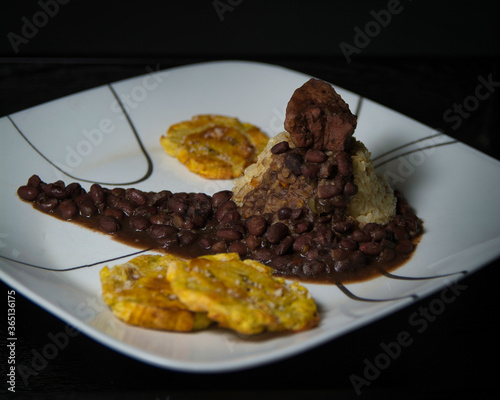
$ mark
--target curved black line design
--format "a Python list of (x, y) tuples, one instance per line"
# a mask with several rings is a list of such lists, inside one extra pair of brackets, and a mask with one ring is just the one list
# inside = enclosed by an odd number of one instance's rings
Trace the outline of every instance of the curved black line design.
[(365, 97), (360, 96), (358, 101), (355, 113), (356, 117), (359, 117), (362, 106), (362, 105), (364, 98)]
[(376, 157), (372, 158), (372, 161), (375, 161), (385, 156), (403, 148), (410, 146), (419, 142), (437, 137), (443, 135), (443, 134), (444, 133), (440, 132), (439, 133), (427, 136), (407, 143), (394, 148), (386, 152), (381, 154)]
[(7, 257), (0, 255), (0, 258), (9, 261), (19, 264), (37, 269), (46, 270), (46, 271), (63, 272), (92, 267), (101, 264), (114, 261), (128, 257), (133, 256), (152, 250), (152, 248), (142, 250), (132, 253), (100, 261), (90, 264), (82, 265), (74, 267), (59, 269), (41, 266), (17, 260)]
[(61, 168), (49, 159), (38, 149), (34, 145), (23, 133), (21, 130), (13, 120), (9, 114), (7, 117), (16, 130), (33, 149), (46, 161), (56, 169), (73, 180), (90, 183), (96, 183), (104, 185), (118, 185), (122, 186), (131, 185), (147, 180), (151, 175), (153, 171), (153, 163), (149, 154), (146, 150), (132, 121), (125, 108), (122, 102), (121, 102), (113, 88), (108, 84), (107, 86), (120, 106), (143, 154), (145, 156), (148, 167), (145, 175), (141, 178), (134, 181), (113, 183), (84, 179), (72, 175)]
[(447, 274), (431, 276), (417, 277), (410, 277), (397, 275), (390, 273), (379, 267), (378, 269), (381, 274), (386, 277), (390, 279), (401, 280), (427, 280), (436, 279), (453, 276), (456, 275), (465, 275), (469, 272), (465, 270)]
[(423, 150), (434, 148), (447, 145), (458, 143), (458, 140), (453, 140), (453, 141), (442, 143), (424, 147), (402, 153), (396, 156), (390, 158), (378, 164), (374, 165), (375, 169), (387, 163), (397, 159), (404, 156)]
[(341, 290), (343, 294), (352, 299), (357, 301), (370, 302), (384, 302), (401, 300), (406, 299), (410, 299), (417, 300), (418, 296), (414, 294), (411, 295), (392, 298), (380, 299), (372, 299), (360, 297), (355, 295), (350, 291), (340, 282), (335, 282), (336, 286)]

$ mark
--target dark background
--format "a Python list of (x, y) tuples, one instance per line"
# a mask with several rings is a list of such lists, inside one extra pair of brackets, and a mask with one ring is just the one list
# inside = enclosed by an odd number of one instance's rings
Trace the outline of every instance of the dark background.
[[(4, 4), (0, 17), (0, 117), (61, 96), (129, 77), (144, 74), (146, 65), (164, 68), (210, 60), (225, 59), (255, 60), (285, 66), (321, 78), (395, 109), (499, 159), (500, 103), (498, 84), (457, 127), (443, 113), (473, 95), (482, 78), (500, 82), (498, 70), (500, 52), (498, 23), (500, 7), (498, 2), (443, 1), (266, 1), (260, 0), (103, 2), (75, 0), (67, 1), (12, 1)], [(202, 375), (181, 373), (155, 368), (120, 355), (81, 335), (74, 337), (66, 348), (25, 385), (18, 376), (17, 391), (22, 395), (46, 395), (49, 399), (65, 398), (177, 399), (192, 398), (300, 398), (453, 398), (460, 394), (484, 397), (491, 390), (498, 390), (498, 346), (497, 333), (499, 260), (460, 281), (465, 289), (391, 365), (358, 396), (349, 380), (351, 374), (362, 375), (365, 359), (372, 360), (380, 353), (380, 343), (393, 341), (400, 331), (407, 329), (409, 316), (439, 297), (439, 292), (392, 315), (304, 354), (269, 365), (231, 374)], [(41, 350), (48, 341), (48, 333), (62, 332), (66, 325), (18, 294), (16, 328), (19, 333), (18, 362), (30, 366), (33, 349)], [(354, 45), (357, 32), (373, 26), (374, 14), (394, 3), (400, 11), (348, 60), (341, 49), (341, 43)], [(39, 26), (30, 31), (28, 25), (35, 20)], [(2, 284), (4, 296), (9, 289)], [(1, 324), (4, 333), (5, 321), (2, 317)], [(6, 391), (2, 382), (0, 394)]]

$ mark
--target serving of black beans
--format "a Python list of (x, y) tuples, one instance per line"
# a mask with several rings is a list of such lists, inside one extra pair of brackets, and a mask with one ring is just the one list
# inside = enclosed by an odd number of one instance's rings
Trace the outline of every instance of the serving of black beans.
[[(169, 191), (147, 192), (133, 188), (105, 188), (98, 184), (91, 185), (88, 192), (77, 183), (66, 185), (61, 181), (47, 184), (35, 175), (29, 178), (27, 184), (19, 187), (17, 193), (22, 200), (33, 203), (36, 209), (59, 218), (99, 230), (125, 242), (146, 248), (152, 248), (188, 257), (234, 251), (242, 258), (251, 258), (273, 267), (279, 275), (307, 280), (336, 281), (348, 279), (358, 271), (371, 265), (389, 264), (405, 258), (415, 249), (414, 240), (422, 231), (421, 222), (413, 213), (403, 198), (398, 193), (398, 215), (386, 226), (370, 223), (361, 227), (343, 212), (349, 198), (357, 189), (351, 179), (352, 171), (346, 164), (346, 157), (338, 153), (329, 173), (334, 175), (332, 179), (317, 187), (316, 200), (308, 203), (310, 207), (292, 208), (284, 204), (271, 213), (258, 214), (243, 218), (238, 206), (232, 199), (232, 192), (227, 190), (215, 193), (211, 196), (201, 193), (173, 193)], [(284, 165), (303, 179), (308, 179), (312, 176), (304, 165), (314, 166), (317, 181), (321, 170), (331, 157), (322, 151), (312, 150), (299, 154), (279, 142), (273, 149), (276, 154), (284, 154)]]

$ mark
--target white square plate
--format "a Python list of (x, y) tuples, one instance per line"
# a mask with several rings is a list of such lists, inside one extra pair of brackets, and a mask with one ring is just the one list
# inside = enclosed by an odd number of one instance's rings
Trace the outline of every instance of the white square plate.
[[(257, 63), (229, 61), (205, 63), (156, 72), (68, 96), (0, 119), (0, 182), (1, 188), (0, 255), (1, 279), (28, 298), (93, 339), (129, 356), (153, 365), (182, 371), (201, 372), (221, 372), (261, 365), (302, 352), (399, 309), (418, 298), (443, 288), (500, 256), (499, 206), (500, 202), (500, 162), (445, 135), (391, 110), (340, 88), (335, 87), (359, 119), (355, 134), (372, 152), (378, 172), (385, 175), (405, 196), (424, 222), (425, 233), (412, 259), (394, 273), (411, 279), (380, 277), (368, 282), (346, 285), (351, 297), (334, 285), (307, 284), (320, 309), (321, 323), (317, 328), (297, 334), (266, 334), (255, 337), (245, 337), (217, 328), (191, 334), (153, 331), (125, 325), (114, 317), (101, 300), (99, 270), (106, 264), (121, 263), (136, 251), (105, 236), (53, 218), (36, 211), (17, 197), (16, 190), (33, 174), (38, 174), (44, 182), (77, 181), (88, 189), (93, 181), (108, 186), (132, 186), (145, 190), (196, 191), (210, 194), (233, 187), (231, 182), (203, 180), (163, 153), (158, 139), (170, 125), (201, 113), (226, 114), (257, 125), (272, 136), (283, 130), (284, 110), (294, 90), (308, 80), (309, 76), (279, 67)], [(69, 271), (51, 271), (34, 268), (33, 265), (57, 270), (89, 265), (85, 268)]]

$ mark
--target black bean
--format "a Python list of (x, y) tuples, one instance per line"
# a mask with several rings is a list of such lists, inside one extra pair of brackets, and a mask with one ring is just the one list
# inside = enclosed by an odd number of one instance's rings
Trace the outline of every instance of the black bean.
[(152, 224), (165, 225), (169, 225), (171, 221), (171, 217), (168, 215), (164, 213), (160, 213), (151, 216), (150, 221)]
[(271, 262), (276, 255), (272, 250), (265, 248), (259, 248), (253, 252), (253, 258), (257, 261), (264, 263), (268, 263)]
[(330, 201), (333, 206), (334, 207), (341, 208), (346, 206), (348, 201), (348, 199), (343, 195), (338, 195), (331, 198)]
[(390, 228), (388, 224), (388, 228), (393, 234), (395, 239), (400, 240), (406, 240), (410, 237), (408, 232), (404, 227), (394, 224), (394, 226), (390, 226)]
[(389, 262), (395, 259), (396, 253), (393, 249), (385, 247), (382, 251), (378, 256), (377, 259), (380, 262)]
[(184, 220), (182, 216), (178, 214), (173, 214), (172, 217), (172, 225), (177, 228), (180, 229), (184, 227)]
[(77, 214), (78, 212), (78, 208), (74, 202), (74, 201), (70, 199), (66, 199), (66, 200), (61, 201), (59, 205), (59, 209), (58, 209), (61, 216), (63, 218), (67, 220), (74, 218)]
[(206, 249), (208, 249), (212, 246), (214, 242), (212, 238), (208, 234), (204, 234), (200, 236), (199, 240), (199, 244)]
[(221, 218), (220, 223), (223, 224), (230, 221), (237, 221), (241, 220), (241, 216), (237, 210), (233, 210), (235, 211), (230, 211), (228, 212)]
[(313, 224), (312, 222), (307, 220), (303, 220), (294, 225), (294, 229), (295, 233), (300, 234), (307, 232), (308, 232), (313, 228)]
[(228, 252), (233, 253), (239, 253), (237, 254), (241, 257), (245, 257), (247, 254), (247, 247), (241, 242), (238, 241), (231, 243), (228, 248)]
[(215, 216), (216, 220), (220, 221), (224, 215), (228, 213), (229, 212), (237, 211), (237, 206), (235, 202), (231, 200), (227, 200), (219, 205), (215, 214)]
[(241, 239), (242, 238), (242, 234), (236, 230), (231, 228), (221, 228), (217, 230), (216, 235), (217, 238), (223, 240), (230, 242)]
[(27, 186), (31, 186), (39, 188), (38, 187), (40, 186), (41, 180), (38, 175), (33, 175), (28, 179)]
[(351, 181), (347, 181), (343, 189), (343, 191), (346, 195), (350, 196), (354, 196), (358, 191), (358, 186), (352, 182)]
[(248, 235), (246, 238), (246, 243), (249, 249), (254, 250), (260, 247), (261, 247), (261, 242), (262, 242), (260, 238), (256, 236), (252, 235)]
[(349, 257), (350, 262), (351, 260), (352, 265), (354, 268), (358, 268), (366, 266), (366, 258), (365, 254), (362, 251), (358, 250), (354, 250)]
[(97, 214), (98, 211), (95, 205), (92, 201), (88, 200), (82, 202), (78, 204), (79, 214), (85, 217), (90, 217), (96, 214)]
[(130, 202), (131, 201), (134, 205), (138, 206), (142, 206), (148, 202), (148, 197), (146, 193), (145, 193), (140, 190), (132, 188), (132, 189), (127, 190), (126, 195), (126, 196)]
[(360, 244), (359, 245), (359, 249), (364, 253), (369, 256), (376, 256), (380, 254), (384, 248), (385, 247), (381, 244), (377, 242), (364, 242)]
[(171, 226), (163, 225), (151, 225), (148, 229), (148, 233), (149, 233), (151, 237), (158, 239), (163, 238), (169, 235), (175, 234), (179, 231), (177, 229)]
[(166, 203), (168, 199), (172, 194), (169, 190), (163, 190), (159, 192), (153, 192), (148, 195), (148, 205), (155, 206), (157, 207), (164, 203)]
[(224, 190), (216, 193), (212, 195), (212, 205), (215, 210), (218, 206), (226, 201), (230, 200), (232, 196), (232, 192), (229, 190)]
[(281, 154), (288, 151), (290, 149), (289, 144), (287, 141), (283, 141), (274, 145), (271, 149), (271, 153), (274, 154)]
[(171, 234), (164, 237), (157, 240), (157, 241), (162, 247), (167, 248), (173, 247), (177, 245), (179, 241), (178, 238), (177, 234)]
[(387, 235), (385, 228), (380, 225), (375, 226), (370, 232), (370, 234), (373, 240), (376, 241), (380, 241), (388, 236)]
[(211, 215), (212, 211), (212, 198), (209, 196), (203, 193), (197, 193), (193, 195), (192, 202), (193, 205), (198, 214), (199, 214), (205, 218), (207, 218)]
[(277, 255), (283, 255), (288, 253), (292, 248), (294, 242), (294, 238), (291, 236), (286, 236), (274, 249)]
[(278, 256), (272, 259), (271, 265), (274, 269), (279, 270), (283, 270), (290, 266), (290, 258), (287, 254), (283, 256)]
[(299, 253), (304, 254), (309, 250), (313, 242), (313, 237), (311, 233), (306, 233), (296, 238), (293, 244), (293, 250)]
[(179, 244), (182, 246), (186, 246), (191, 244), (195, 242), (197, 238), (197, 234), (194, 232), (190, 230), (181, 230), (178, 235), (179, 240)]
[(371, 241), (371, 237), (369, 233), (359, 229), (356, 230), (351, 233), (351, 238), (358, 242), (358, 243)]
[(144, 231), (149, 228), (151, 224), (149, 220), (145, 217), (141, 216), (132, 216), (129, 221), (130, 225), (134, 230), (139, 231)]
[(352, 270), (353, 269), (352, 265), (352, 261), (348, 259), (343, 259), (345, 260), (338, 260), (334, 261), (334, 267), (335, 271), (340, 273), (343, 272), (348, 272)]
[(92, 199), (95, 204), (102, 204), (105, 202), (106, 198), (105, 193), (101, 185), (97, 184), (93, 184), (90, 188), (89, 193)]
[(323, 151), (319, 150), (310, 149), (306, 152), (305, 157), (305, 159), (310, 162), (315, 163), (322, 163), (326, 161), (328, 157)]
[(324, 269), (324, 265), (318, 261), (316, 260), (308, 260), (304, 262), (303, 267), (303, 273), (307, 276), (312, 277), (321, 273)]
[(80, 184), (76, 182), (72, 182), (66, 186), (66, 190), (68, 197), (73, 197), (78, 196), (84, 193), (85, 193), (85, 191), (81, 186)]
[(333, 228), (336, 232), (341, 233), (347, 233), (351, 228), (353, 224), (352, 221), (347, 220), (345, 221), (340, 221), (333, 224)]
[(320, 165), (320, 169), (318, 175), (318, 177), (322, 179), (326, 179), (330, 178), (334, 175), (335, 169), (334, 165), (329, 162), (325, 162)]
[(344, 249), (338, 248), (331, 250), (332, 259), (337, 261), (344, 260), (348, 259), (351, 254), (351, 252)]
[(320, 168), (319, 165), (315, 164), (303, 164), (301, 167), (301, 174), (306, 178), (315, 180), (318, 177)]
[(316, 239), (318, 243), (322, 246), (326, 247), (331, 245), (333, 238), (333, 233), (329, 227), (325, 226), (321, 226), (316, 229)]
[(168, 206), (168, 207), (173, 213), (182, 215), (186, 213), (188, 209), (188, 204), (186, 200), (182, 197), (177, 194), (175, 194), (169, 198), (167, 202)]
[(120, 210), (127, 216), (132, 216), (135, 208), (130, 202), (124, 199), (121, 199), (117, 201), (115, 207)]
[(316, 198), (312, 203), (312, 205), (311, 210), (315, 213), (319, 215), (323, 214), (327, 214), (331, 212), (334, 208), (333, 204), (332, 203), (329, 199), (322, 199)]
[(114, 188), (111, 190), (111, 194), (118, 197), (124, 197), (126, 194), (126, 189), (122, 188)]
[(288, 219), (291, 217), (292, 213), (292, 209), (288, 207), (284, 207), (280, 209), (279, 208), (277, 215), (279, 220), (283, 220)]
[(133, 214), (135, 216), (141, 216), (146, 217), (150, 219), (152, 215), (156, 214), (158, 211), (156, 207), (145, 205), (141, 206), (139, 206), (134, 209)]
[(47, 196), (52, 197), (58, 199), (63, 199), (65, 198), (69, 195), (66, 191), (65, 185), (63, 181), (60, 180), (53, 183), (50, 183), (46, 185), (40, 185), (42, 186), (44, 191), (47, 195)]
[(294, 152), (292, 153), (288, 153), (285, 155), (284, 162), (285, 167), (292, 173), (298, 176), (301, 175), (301, 166), (303, 162), (303, 157), (299, 154)]
[(112, 207), (109, 207), (104, 210), (103, 215), (112, 217), (116, 219), (117, 221), (121, 221), (122, 220), (124, 216), (123, 212), (117, 209)]
[(186, 221), (189, 221), (192, 225), (194, 229), (198, 229), (203, 228), (206, 224), (206, 220), (202, 216), (198, 214), (195, 214), (187, 218)]
[(336, 158), (337, 162), (337, 167), (340, 174), (345, 177), (349, 177), (352, 175), (353, 171), (353, 166), (351, 157), (347, 153), (343, 151), (339, 151), (337, 154)]
[(320, 257), (320, 253), (319, 249), (315, 248), (309, 250), (305, 255), (308, 260), (319, 260), (321, 256)]
[(383, 246), (387, 248), (394, 249), (396, 245), (396, 243), (388, 239), (382, 239), (380, 242)]
[(291, 219), (296, 220), (302, 217), (303, 215), (303, 209), (301, 208), (297, 208), (299, 209), (293, 209), (291, 217)]
[(117, 220), (110, 216), (102, 216), (99, 221), (99, 225), (101, 229), (105, 232), (109, 233), (113, 233), (117, 232), (120, 228), (120, 224)]
[(226, 252), (227, 246), (226, 242), (224, 240), (214, 243), (210, 248), (210, 250), (214, 253), (222, 253)]
[(245, 224), (246, 228), (251, 235), (260, 236), (265, 233), (267, 226), (267, 222), (265, 218), (262, 216), (256, 215), (250, 217), (246, 219)]
[(345, 249), (350, 250), (355, 250), (358, 248), (358, 244), (355, 240), (348, 238), (342, 238), (340, 241), (340, 246)]
[(274, 244), (278, 243), (288, 235), (289, 231), (289, 230), (288, 226), (281, 222), (276, 222), (269, 227), (266, 234), (266, 237), (269, 242)]
[(343, 192), (343, 187), (334, 184), (332, 185), (322, 185), (318, 186), (317, 191), (318, 198), (323, 199), (328, 199), (338, 195)]
[(40, 193), (40, 189), (38, 187), (27, 185), (19, 187), (17, 192), (19, 197), (24, 200), (29, 201), (33, 201), (37, 198)]

